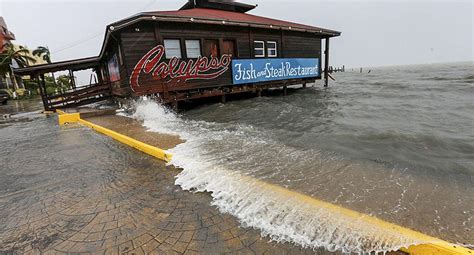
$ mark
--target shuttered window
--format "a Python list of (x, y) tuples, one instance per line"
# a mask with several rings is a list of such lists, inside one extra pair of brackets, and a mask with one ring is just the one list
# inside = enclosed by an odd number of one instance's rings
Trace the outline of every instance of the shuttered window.
[(199, 58), (201, 55), (201, 50), (200, 41), (198, 40), (186, 40), (185, 42), (186, 48), (186, 52), (187, 58)]
[(167, 59), (170, 59), (174, 57), (181, 58), (181, 49), (180, 40), (176, 39), (165, 39), (164, 42), (165, 50), (165, 54)]

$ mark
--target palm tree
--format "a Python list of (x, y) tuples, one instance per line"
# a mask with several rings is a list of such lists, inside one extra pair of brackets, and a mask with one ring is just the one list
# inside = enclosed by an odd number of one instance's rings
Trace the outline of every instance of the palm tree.
[[(31, 53), (35, 56), (41, 57), (43, 60), (49, 64), (51, 64), (52, 63), (51, 58), (51, 54), (48, 47), (40, 46), (39, 46)], [(53, 80), (55, 87), (56, 85), (56, 81), (54, 73), (51, 73)]]
[(19, 88), (17, 81), (13, 72), (12, 65), (14, 62), (21, 68), (29, 66), (29, 62), (34, 63), (37, 61), (33, 57), (29, 56), (29, 50), (21, 45), (17, 51), (12, 44), (10, 43), (5, 45), (4, 50), (0, 55), (0, 75), (6, 78), (6, 74), (9, 74), (13, 83), (15, 91)]
[(42, 57), (43, 60), (49, 64), (51, 64), (51, 55), (48, 47), (41, 46), (37, 46), (39, 47), (32, 52), (34, 56)]

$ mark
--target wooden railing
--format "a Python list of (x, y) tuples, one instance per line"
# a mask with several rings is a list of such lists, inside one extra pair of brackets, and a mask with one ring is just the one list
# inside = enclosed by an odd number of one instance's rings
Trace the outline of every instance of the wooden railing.
[(46, 97), (47, 108), (52, 110), (56, 109), (80, 106), (97, 102), (102, 101), (110, 97), (110, 88), (109, 84), (96, 84), (85, 87), (78, 88), (59, 94)]

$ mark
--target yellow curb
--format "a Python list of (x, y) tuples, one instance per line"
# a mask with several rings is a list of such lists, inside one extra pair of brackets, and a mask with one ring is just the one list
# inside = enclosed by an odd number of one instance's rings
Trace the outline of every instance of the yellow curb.
[[(389, 229), (397, 232), (403, 235), (423, 242), (423, 244), (412, 245), (408, 247), (401, 248), (400, 250), (409, 254), (416, 255), (474, 255), (474, 251), (464, 247), (456, 245), (428, 235), (384, 221), (375, 217), (344, 208), (327, 202), (322, 201), (306, 195), (286, 189), (281, 187), (248, 177), (243, 177), (249, 179), (248, 181), (254, 182), (273, 191), (305, 202), (320, 207), (325, 208), (336, 213), (342, 214), (355, 220), (360, 220), (364, 221), (368, 224), (375, 225), (385, 229)], [(163, 150), (144, 143), (92, 123), (81, 119), (79, 113), (67, 114), (57, 109), (60, 126), (68, 123), (77, 122), (89, 127), (116, 140), (169, 163), (173, 156)]]
[(143, 152), (166, 162), (170, 162), (172, 158), (172, 154), (168, 153), (164, 150), (150, 145), (139, 141), (111, 130), (92, 123), (87, 121), (80, 118), (80, 113), (65, 113), (59, 110), (57, 112), (59, 113), (58, 118), (59, 125), (63, 125), (67, 123), (79, 123), (83, 125), (91, 128), (122, 143), (123, 143)]
[(247, 178), (248, 182), (252, 182), (277, 194), (281, 194), (291, 199), (302, 201), (308, 204), (313, 205), (319, 208), (324, 208), (337, 214), (341, 214), (352, 219), (364, 222), (370, 225), (374, 225), (384, 229), (388, 229), (394, 231), (412, 239), (418, 240), (422, 243), (401, 248), (400, 250), (406, 253), (414, 255), (474, 255), (474, 251), (464, 247), (450, 243), (440, 239), (391, 223), (382, 220), (376, 217), (361, 213), (348, 209), (323, 201), (314, 198), (291, 190), (246, 176), (242, 176), (243, 179)]

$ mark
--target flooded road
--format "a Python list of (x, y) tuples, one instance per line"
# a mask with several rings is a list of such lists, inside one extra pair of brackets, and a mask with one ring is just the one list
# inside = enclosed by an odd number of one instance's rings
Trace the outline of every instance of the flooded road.
[(139, 103), (134, 117), (143, 121), (150, 130), (178, 135), (187, 141), (171, 150), (174, 155), (171, 163), (184, 169), (175, 182), (186, 190), (213, 191), (214, 203), (222, 210), (234, 215), (246, 224), (260, 229), (275, 240), (291, 241), (306, 246), (359, 252), (380, 251), (400, 246), (404, 241), (388, 241), (382, 238), (368, 242), (360, 232), (366, 231), (381, 234), (370, 229), (354, 231), (348, 221), (334, 219), (328, 220), (325, 214), (314, 208), (310, 211), (301, 204), (289, 206), (285, 199), (247, 182), (247, 176), (363, 213), (445, 240), (472, 248), (474, 244), (474, 137), (473, 129), (474, 116), (474, 63), (467, 63), (374, 68), (370, 74), (357, 72), (337, 73), (335, 82), (327, 89), (320, 86), (291, 92), (287, 97), (273, 96), (208, 105), (176, 115), (149, 102)]
[[(77, 125), (59, 127), (55, 115), (48, 116), (34, 113), (21, 113), (29, 118), (21, 122), (14, 121), (0, 126), (0, 254), (12, 252), (21, 254), (25, 253), (40, 254), (44, 252), (107, 254), (151, 254), (220, 253), (229, 252), (249, 254), (258, 253), (313, 254), (315, 251), (288, 244), (278, 244), (260, 236), (260, 232), (250, 228), (242, 228), (236, 218), (221, 212), (211, 204), (211, 197), (206, 193), (193, 194), (182, 190), (173, 183), (179, 171), (155, 159), (88, 129)], [(321, 254), (331, 254), (321, 250)]]

